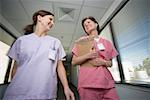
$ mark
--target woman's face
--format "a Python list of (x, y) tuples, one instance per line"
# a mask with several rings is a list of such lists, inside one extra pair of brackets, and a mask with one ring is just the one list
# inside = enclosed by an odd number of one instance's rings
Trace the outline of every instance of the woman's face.
[(93, 21), (89, 19), (86, 19), (83, 24), (84, 26), (85, 31), (86, 31), (89, 35), (92, 31), (97, 30), (97, 23), (96, 23)]
[(42, 17), (40, 17), (40, 21), (42, 25), (45, 30), (45, 31), (49, 31), (52, 27), (54, 24), (54, 16), (50, 15), (46, 15)]

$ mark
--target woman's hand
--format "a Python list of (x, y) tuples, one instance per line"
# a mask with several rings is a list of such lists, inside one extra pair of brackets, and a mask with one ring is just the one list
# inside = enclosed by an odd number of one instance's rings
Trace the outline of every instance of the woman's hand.
[(93, 65), (98, 67), (99, 66), (105, 65), (105, 60), (101, 58), (94, 58), (95, 59), (91, 59), (89, 62)]
[(73, 93), (70, 89), (69, 86), (68, 88), (64, 88), (64, 92), (66, 97), (66, 100), (75, 100), (74, 94)]
[(85, 55), (87, 59), (93, 59), (98, 57), (98, 53), (94, 50), (91, 50), (90, 52)]
[(89, 62), (93, 65), (98, 67), (101, 66), (111, 67), (112, 65), (112, 61), (111, 60), (107, 60), (100, 58), (94, 58), (93, 60), (92, 58)]

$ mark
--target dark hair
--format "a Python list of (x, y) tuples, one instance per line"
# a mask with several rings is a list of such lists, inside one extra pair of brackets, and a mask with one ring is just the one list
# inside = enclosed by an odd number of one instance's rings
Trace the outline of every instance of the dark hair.
[(88, 36), (88, 34), (85, 29), (84, 26), (84, 22), (88, 19), (92, 20), (93, 22), (97, 23), (97, 27), (98, 35), (100, 34), (100, 28), (98, 23), (94, 17), (90, 16), (86, 17), (82, 20), (82, 26), (84, 30), (87, 34)]
[(46, 15), (50, 15), (54, 16), (55, 15), (51, 13), (51, 12), (43, 10), (38, 10), (40, 11), (35, 12), (32, 17), (33, 23), (28, 25), (24, 28), (25, 34), (25, 35), (33, 33), (33, 29), (34, 27), (37, 23), (37, 17), (38, 15), (42, 16), (42, 17)]

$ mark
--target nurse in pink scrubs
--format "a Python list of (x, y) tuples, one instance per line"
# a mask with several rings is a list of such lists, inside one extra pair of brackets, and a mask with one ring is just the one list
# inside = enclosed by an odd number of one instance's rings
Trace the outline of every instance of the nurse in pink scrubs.
[(48, 35), (48, 31), (51, 29), (54, 24), (54, 16), (51, 12), (43, 10), (38, 10), (40, 11), (35, 12), (32, 19), (33, 19), (33, 23), (30, 25), (26, 26), (25, 31), (26, 35), (19, 37), (15, 42), (10, 50), (8, 54), (8, 56), (15, 60), (13, 75), (14, 75), (12, 80), (8, 87), (4, 96), (3, 100), (56, 100), (57, 96), (57, 74), (60, 79), (64, 88), (64, 92), (66, 97), (66, 100), (74, 100), (74, 96), (73, 92), (69, 88), (66, 76), (66, 72), (63, 65), (62, 60), (63, 57), (65, 57), (65, 52), (61, 43), (58, 39), (55, 38)]
[[(95, 44), (95, 50), (90, 50), (92, 51), (82, 56), (78, 56), (78, 49), (76, 45), (75, 44), (72, 50), (73, 55), (72, 64), (75, 65), (80, 65), (79, 75), (78, 82), (78, 91), (80, 96), (80, 100), (119, 100), (119, 98), (117, 92), (115, 88), (115, 83), (113, 78), (110, 72), (107, 68), (112, 66), (112, 59), (118, 55), (118, 53), (114, 47), (111, 43), (111, 42), (99, 36), (100, 32), (99, 26), (97, 21), (92, 17), (91, 16), (83, 19), (82, 22), (83, 29), (84, 29), (87, 35), (80, 38), (79, 40), (84, 39), (85, 39), (89, 36), (93, 36), (97, 37), (93, 43)], [(85, 64), (84, 64), (87, 60), (93, 64), (95, 66), (93, 67), (89, 66), (85, 66)]]

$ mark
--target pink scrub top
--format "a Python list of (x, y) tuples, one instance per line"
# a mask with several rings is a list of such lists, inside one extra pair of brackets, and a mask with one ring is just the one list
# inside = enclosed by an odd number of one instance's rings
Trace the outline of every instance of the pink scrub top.
[[(80, 87), (93, 88), (99, 88), (108, 89), (114, 87), (114, 80), (110, 72), (107, 68), (107, 67), (102, 66), (96, 67), (90, 67), (84, 66), (80, 66), (78, 81), (78, 90)], [(98, 48), (96, 44), (96, 49), (100, 52), (99, 55), (100, 53), (99, 57), (104, 58), (102, 59), (110, 60), (118, 55), (118, 53), (110, 41), (106, 40), (107, 39), (100, 38), (98, 42), (98, 43), (102, 43), (105, 49), (103, 50), (98, 50)], [(78, 52), (77, 47), (75, 44), (72, 50), (73, 55), (78, 56)]]
[(56, 73), (57, 64), (58, 60), (60, 60), (65, 56), (65, 52), (61, 43), (58, 39), (55, 38), (50, 36), (39, 37), (35, 34), (33, 33), (31, 34), (19, 37), (15, 42), (10, 50), (8, 54), (8, 56), (16, 60), (17, 64), (17, 71), (13, 79), (9, 85), (5, 93), (4, 98), (3, 100), (18, 100), (35, 99), (39, 100), (52, 99), (56, 99), (57, 95), (57, 71)]

